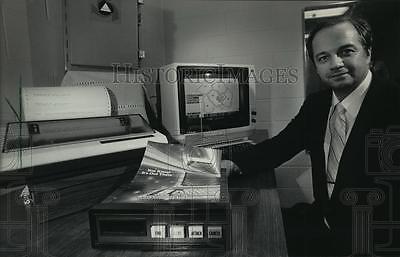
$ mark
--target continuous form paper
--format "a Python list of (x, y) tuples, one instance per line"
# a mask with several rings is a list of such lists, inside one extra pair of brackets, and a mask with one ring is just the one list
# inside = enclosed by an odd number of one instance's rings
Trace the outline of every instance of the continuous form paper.
[(143, 76), (140, 74), (131, 74), (128, 83), (124, 74), (117, 76), (112, 72), (84, 71), (68, 71), (65, 75), (61, 84), (62, 87), (78, 86), (79, 87), (92, 87), (101, 86), (107, 88), (109, 92), (111, 101), (112, 115), (139, 114), (148, 122), (148, 119), (145, 108), (145, 96), (143, 86)]
[(53, 120), (60, 119), (68, 119), (79, 118), (111, 116), (111, 101), (107, 89), (104, 87), (28, 87), (21, 90), (21, 97), (23, 113), (23, 120), (28, 121)]

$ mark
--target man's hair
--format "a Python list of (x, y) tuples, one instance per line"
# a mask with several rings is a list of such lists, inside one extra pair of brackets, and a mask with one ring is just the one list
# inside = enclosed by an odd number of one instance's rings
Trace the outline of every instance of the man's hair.
[(310, 33), (306, 43), (307, 52), (309, 57), (315, 66), (315, 62), (313, 56), (314, 54), (312, 46), (312, 43), (317, 33), (323, 29), (342, 23), (347, 22), (351, 23), (358, 33), (359, 35), (360, 41), (363, 47), (367, 54), (368, 54), (372, 46), (373, 37), (371, 28), (367, 21), (360, 17), (353, 17), (347, 15), (328, 19), (318, 23)]

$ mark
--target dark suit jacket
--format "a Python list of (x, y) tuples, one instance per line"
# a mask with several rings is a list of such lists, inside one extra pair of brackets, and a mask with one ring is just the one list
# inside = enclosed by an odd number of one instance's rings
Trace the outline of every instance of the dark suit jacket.
[[(351, 210), (352, 204), (362, 204), (366, 201), (360, 199), (358, 203), (352, 202), (353, 199), (345, 199), (344, 191), (356, 191), (360, 189), (376, 188), (378, 184), (374, 180), (377, 176), (369, 175), (367, 171), (381, 172), (376, 169), (379, 157), (377, 151), (371, 151), (366, 158), (368, 147), (368, 135), (372, 129), (380, 129), (384, 131), (391, 126), (400, 124), (400, 89), (397, 85), (373, 75), (371, 84), (360, 109), (345, 146), (339, 165), (335, 187), (331, 198), (329, 199), (327, 190), (324, 148), (323, 148), (328, 116), (331, 103), (332, 91), (327, 89), (311, 95), (306, 99), (297, 115), (277, 136), (262, 142), (246, 152), (234, 155), (232, 159), (244, 172), (264, 171), (278, 166), (293, 157), (302, 150), (306, 150), (311, 155), (313, 187), (315, 201), (314, 205), (319, 212), (321, 220), (325, 215), (333, 231), (337, 231), (340, 238), (345, 234), (347, 240), (351, 240), (351, 229), (352, 221)], [(370, 148), (379, 148), (375, 142)], [(399, 131), (396, 138), (400, 138)]]

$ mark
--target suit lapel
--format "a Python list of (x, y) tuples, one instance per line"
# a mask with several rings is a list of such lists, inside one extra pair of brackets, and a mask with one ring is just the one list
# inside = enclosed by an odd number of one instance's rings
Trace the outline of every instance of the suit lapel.
[(314, 110), (312, 110), (314, 113), (313, 117), (314, 121), (312, 129), (311, 128), (312, 133), (311, 137), (314, 138), (315, 146), (315, 158), (313, 164), (313, 170), (315, 171), (313, 174), (313, 180), (316, 180), (316, 186), (318, 186), (318, 193), (320, 194), (319, 198), (323, 200), (323, 204), (327, 202), (329, 198), (326, 184), (327, 185), (325, 157), (324, 146), (325, 136), (328, 117), (332, 99), (332, 90), (326, 90), (319, 99), (318, 108)]
[(355, 170), (348, 168), (352, 166), (350, 164), (355, 162), (354, 158), (357, 151), (364, 151), (365, 136), (367, 135), (371, 127), (372, 121), (375, 115), (373, 114), (376, 109), (376, 106), (379, 93), (379, 89), (375, 79), (373, 78), (369, 89), (367, 93), (361, 106), (343, 151), (339, 165), (338, 170), (335, 187), (332, 194), (332, 198), (336, 196), (345, 186), (346, 188), (346, 183), (357, 178), (360, 172), (365, 172), (363, 168), (359, 167)]

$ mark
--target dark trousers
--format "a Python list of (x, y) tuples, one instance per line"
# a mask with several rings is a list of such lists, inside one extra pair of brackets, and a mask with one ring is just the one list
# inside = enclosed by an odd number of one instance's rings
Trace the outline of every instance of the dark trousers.
[(328, 228), (323, 219), (313, 205), (307, 204), (298, 204), (293, 207), (288, 209), (282, 209), (282, 212), (285, 230), (288, 253), (290, 257), (305, 256), (346, 256), (346, 254), (341, 253), (346, 249), (336, 244), (338, 243), (337, 236)]

